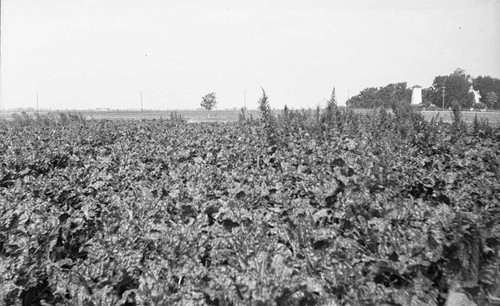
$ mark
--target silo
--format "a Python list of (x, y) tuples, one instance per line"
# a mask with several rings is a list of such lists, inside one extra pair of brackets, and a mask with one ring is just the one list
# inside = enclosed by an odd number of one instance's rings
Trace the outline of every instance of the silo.
[(417, 105), (422, 103), (422, 87), (418, 85), (416, 85), (412, 87), (412, 91), (411, 104), (413, 104)]

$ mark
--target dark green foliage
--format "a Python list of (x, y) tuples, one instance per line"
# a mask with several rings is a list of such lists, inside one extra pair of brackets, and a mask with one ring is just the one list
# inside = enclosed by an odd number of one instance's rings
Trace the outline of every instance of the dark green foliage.
[(452, 110), (452, 114), (453, 122), (454, 124), (458, 124), (462, 122), (462, 115), (461, 113), (462, 109), (458, 101), (453, 101), (451, 108)]
[(240, 110), (240, 112), (238, 116), (238, 121), (241, 125), (241, 123), (246, 123), (248, 119), (247, 120), (246, 108), (242, 107)]
[(176, 111), (172, 111), (174, 112), (170, 112), (170, 121), (174, 123), (179, 123), (177, 124), (185, 123), (186, 121), (186, 119)]
[(474, 134), (481, 137), (487, 136), (491, 136), (494, 130), (491, 126), (487, 118), (478, 119), (478, 118), (477, 114), (476, 114), (473, 121), (472, 128), (473, 134)]
[(392, 108), (394, 105), (402, 103), (409, 103), (411, 99), (411, 89), (407, 87), (407, 83), (405, 82), (390, 84), (386, 86), (378, 88), (377, 87), (367, 88), (361, 91), (361, 93), (350, 98), (346, 103), (348, 107), (359, 108), (376, 108), (380, 107), (387, 108)]
[[(334, 87), (330, 98), (327, 102), (327, 104), (326, 108), (321, 117), (321, 122), (330, 124), (330, 125), (334, 124), (337, 120), (339, 115), (339, 110), (337, 106), (337, 105), (335, 89)], [(319, 106), (316, 111), (316, 116), (319, 120)]]
[(265, 92), (265, 91), (262, 87), (262, 96), (258, 101), (259, 109), (261, 113), (263, 119), (266, 124), (272, 124), (272, 121), (274, 121), (274, 117), (270, 106), (269, 99)]
[(259, 109), (261, 113), (262, 120), (264, 127), (264, 131), (266, 132), (266, 136), (268, 140), (271, 145), (277, 145), (280, 141), (278, 134), (276, 118), (275, 117), (270, 106), (269, 99), (265, 92), (265, 91), (262, 87), (262, 97), (258, 101)]
[(287, 110), (282, 120), (271, 116), (278, 142), (270, 136), (266, 119), (237, 123), (187, 123), (170, 120), (60, 122), (35, 120), (23, 126), (16, 121), (3, 122), (0, 128), (0, 304), (103, 305), (443, 305), (450, 289), (464, 290), (479, 305), (487, 305), (500, 294), (500, 201), (500, 130), (478, 121), (471, 127), (463, 126), (457, 138), (454, 125), (437, 121), (426, 122), (420, 114), (407, 105), (400, 105), (391, 112), (381, 108), (363, 116), (341, 108), (318, 121), (317, 110)]
[(329, 107), (333, 107), (337, 106), (337, 100), (336, 96), (335, 87), (334, 87), (331, 94), (330, 98), (327, 102), (327, 108)]
[(81, 113), (51, 113), (40, 115), (42, 114), (36, 114), (31, 117), (25, 111), (20, 114), (14, 113), (11, 115), (15, 125), (20, 126), (31, 127), (35, 126), (46, 125), (59, 124), (66, 125), (74, 123), (80, 123), (85, 124), (86, 120)]
[(500, 108), (499, 101), (499, 95), (500, 93), (492, 92), (488, 92), (486, 95), (485, 99), (483, 99), (484, 103), (487, 106), (492, 109), (496, 109)]
[(486, 104), (480, 102), (478, 103), (474, 103), (473, 106), (474, 110), (483, 110), (487, 108)]
[(285, 105), (283, 111), (283, 120), (286, 124), (287, 123), (290, 121), (290, 111), (287, 105)]
[(443, 85), (445, 88), (444, 108), (452, 107), (453, 102), (456, 101), (462, 109), (470, 109), (474, 102), (474, 94), (470, 90), (472, 86), (471, 83), (471, 76), (466, 74), (466, 72), (462, 69), (458, 68), (451, 74), (447, 76), (436, 76), (431, 87), (424, 90), (425, 94), (424, 99), (429, 101), (439, 107), (443, 107), (443, 101), (442, 97), (443, 89)]
[[(498, 98), (500, 95), (500, 79), (489, 76), (479, 76), (473, 79), (472, 83), (474, 90), (478, 90), (481, 96), (480, 101), (485, 104), (491, 109), (500, 109), (500, 104)], [(494, 98), (490, 93), (496, 94), (496, 101)]]
[(462, 115), (462, 107), (461, 107), (459, 102), (457, 101), (453, 101), (451, 108), (452, 113), (453, 125), (456, 131), (460, 131), (465, 128), (465, 123), (463, 122)]

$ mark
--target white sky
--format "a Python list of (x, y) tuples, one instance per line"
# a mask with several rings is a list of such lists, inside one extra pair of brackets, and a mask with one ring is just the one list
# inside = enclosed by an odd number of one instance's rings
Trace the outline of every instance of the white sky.
[(436, 75), (448, 75), (460, 66), (473, 76), (484, 75), (500, 77), (500, 0), (442, 0), (438, 1), (380, 0), (339, 1), (333, 0), (215, 0), (2, 0), (1, 5), (1, 95), (0, 108), (36, 107), (36, 95), (38, 91), (40, 108), (64, 109), (113, 108), (140, 108), (140, 91), (143, 91), (144, 109), (177, 109), (198, 108), (203, 95), (213, 91), (217, 94), (219, 109), (243, 106), (245, 90), (248, 108), (256, 108), (261, 86), (266, 90), (273, 108), (282, 108), (285, 104), (294, 108), (323, 106), (335, 85), (339, 103), (344, 104), (348, 94), (354, 95), (364, 88), (406, 81), (410, 86), (418, 84), (428, 88)]

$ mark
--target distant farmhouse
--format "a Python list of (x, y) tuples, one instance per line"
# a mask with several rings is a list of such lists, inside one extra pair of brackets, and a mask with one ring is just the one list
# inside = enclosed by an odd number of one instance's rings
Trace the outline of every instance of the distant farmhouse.
[(471, 91), (474, 95), (474, 103), (480, 103), (481, 96), (479, 92), (479, 91), (473, 89), (472, 85), (469, 90), (470, 93)]

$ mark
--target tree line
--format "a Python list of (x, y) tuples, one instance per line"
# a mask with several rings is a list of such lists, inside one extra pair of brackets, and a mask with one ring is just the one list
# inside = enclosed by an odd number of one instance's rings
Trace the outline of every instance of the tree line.
[[(422, 103), (427, 107), (432, 106), (448, 108), (457, 103), (462, 109), (468, 109), (472, 108), (481, 109), (500, 109), (500, 79), (489, 76), (480, 76), (473, 78), (462, 69), (459, 68), (449, 75), (441, 76), (436, 76), (431, 86), (427, 88), (422, 88)], [(400, 103), (410, 103), (411, 99), (412, 89), (408, 87), (406, 82), (390, 84), (382, 87), (371, 87), (363, 89), (359, 94), (349, 98), (346, 103), (348, 107), (361, 108), (376, 108), (378, 107), (391, 108)], [(472, 90), (479, 92), (480, 96), (478, 103), (475, 103), (475, 96)]]

